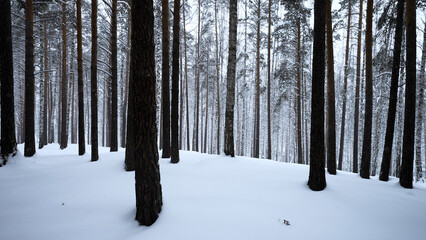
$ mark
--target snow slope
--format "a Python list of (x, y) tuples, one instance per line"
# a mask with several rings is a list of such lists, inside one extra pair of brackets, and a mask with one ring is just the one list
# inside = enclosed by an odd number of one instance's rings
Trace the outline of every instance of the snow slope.
[[(0, 239), (5, 240), (26, 239), (37, 240), (64, 239), (95, 240), (147, 239), (202, 240), (241, 239), (245, 240), (294, 239), (426, 239), (426, 184), (414, 184), (414, 190), (402, 189), (395, 178), (386, 183), (373, 179), (365, 180), (354, 174), (341, 172), (334, 176), (327, 175), (327, 189), (320, 192), (313, 192), (306, 186), (309, 170), (307, 166), (240, 157), (234, 158), (181, 151), (181, 162), (176, 165), (169, 164), (169, 159), (160, 159), (163, 194), (163, 210), (157, 222), (151, 227), (140, 226), (134, 220), (135, 210), (134, 173), (123, 171), (124, 150), (110, 154), (108, 148), (100, 148), (100, 161), (90, 163), (90, 153), (78, 158), (76, 144), (61, 151), (58, 145), (50, 145), (41, 150), (32, 158), (22, 157), (23, 146), (19, 145), (19, 154), (4, 167), (0, 168)], [(282, 223), (284, 219), (290, 222), (289, 226)]]

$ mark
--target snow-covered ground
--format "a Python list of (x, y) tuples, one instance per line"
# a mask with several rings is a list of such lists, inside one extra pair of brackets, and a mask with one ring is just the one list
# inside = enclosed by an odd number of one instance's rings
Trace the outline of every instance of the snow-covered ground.
[[(41, 150), (32, 158), (22, 157), (23, 146), (19, 145), (18, 155), (5, 166), (0, 168), (0, 239), (5, 240), (95, 239), (106, 240), (137, 239), (216, 240), (321, 239), (376, 239), (426, 239), (426, 184), (414, 184), (414, 190), (402, 189), (395, 178), (386, 183), (375, 179), (365, 180), (354, 174), (341, 172), (334, 176), (327, 175), (327, 188), (320, 192), (313, 192), (306, 186), (309, 170), (307, 166), (240, 157), (234, 158), (181, 151), (181, 162), (175, 165), (170, 164), (168, 159), (160, 159), (161, 179), (163, 194), (163, 209), (157, 222), (150, 227), (139, 226), (134, 219), (135, 211), (134, 172), (123, 171), (124, 149), (110, 154), (107, 148), (100, 148), (100, 161), (90, 163), (90, 154), (77, 156), (77, 146), (73, 144), (61, 152), (58, 145), (50, 145)], [(289, 221), (291, 225), (284, 225), (283, 220)]]

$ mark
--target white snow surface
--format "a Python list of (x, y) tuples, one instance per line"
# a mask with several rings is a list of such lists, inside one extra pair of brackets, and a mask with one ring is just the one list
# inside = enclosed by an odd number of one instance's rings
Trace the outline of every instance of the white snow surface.
[[(100, 148), (100, 159), (96, 162), (90, 162), (90, 153), (77, 157), (77, 145), (70, 145), (66, 150), (59, 150), (59, 145), (52, 144), (37, 152), (34, 157), (26, 158), (22, 156), (23, 146), (19, 145), (19, 153), (4, 166), (0, 168), (0, 239), (5, 240), (64, 240), (68, 239), (89, 240), (165, 239), (184, 240), (212, 240), (325, 239), (376, 239), (426, 239), (426, 184), (416, 183), (411, 190), (400, 188), (397, 178), (391, 178), (389, 182), (382, 182), (375, 178), (368, 180), (362, 179), (356, 174), (338, 171), (336, 176), (327, 175), (327, 187), (324, 191), (314, 192), (307, 187), (309, 166), (240, 157), (235, 158), (181, 151), (179, 164), (170, 164), (168, 159), (160, 159), (161, 179), (164, 206), (158, 220), (150, 227), (141, 226), (134, 220), (135, 212), (134, 173), (123, 171), (124, 149), (112, 154), (108, 148)], [(290, 225), (284, 225), (283, 220), (289, 221)]]

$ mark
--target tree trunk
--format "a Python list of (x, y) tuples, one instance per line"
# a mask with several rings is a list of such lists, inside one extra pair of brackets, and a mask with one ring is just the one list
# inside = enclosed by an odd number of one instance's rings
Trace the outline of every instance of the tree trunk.
[(92, 13), (91, 17), (92, 25), (91, 23), (92, 37), (92, 45), (91, 68), (91, 161), (96, 161), (99, 159), (98, 148), (98, 97), (97, 90), (98, 86), (97, 81), (97, 39), (98, 39), (97, 32), (97, 0), (92, 0)]
[(216, 54), (216, 67), (217, 97), (217, 137), (217, 144), (216, 148), (217, 154), (220, 154), (220, 93), (220, 80), (219, 61), (219, 51), (218, 36), (218, 32), (217, 13), (218, 9), (217, 8), (217, 0), (215, 0), (215, 26)]
[(197, 44), (197, 48), (196, 69), (195, 90), (196, 94), (195, 95), (195, 109), (194, 120), (193, 139), (193, 143), (192, 150), (195, 151), (199, 151), (199, 119), (199, 111), (200, 105), (199, 107), (200, 95), (200, 88), (199, 84), (200, 80), (200, 47), (201, 19), (201, 0), (198, 0), (198, 25)]
[[(127, 119), (126, 117), (128, 113), (127, 114), (128, 108), (128, 99), (129, 87), (130, 57), (130, 42), (131, 36), (130, 38), (131, 32), (131, 27), (129, 26), (128, 25), (127, 38), (126, 60), (126, 72), (124, 92), (123, 111), (122, 116), (122, 120), (121, 141), (121, 147), (125, 148), (126, 146), (126, 132), (127, 126), (126, 128)], [(128, 20), (130, 23), (131, 19), (131, 11), (129, 11), (128, 16)]]
[[(335, 175), (336, 173), (336, 140), (335, 117), (335, 95), (334, 72), (334, 63), (333, 40), (332, 18), (331, 14), (332, 4), (332, 0), (326, 0), (326, 4), (327, 8), (326, 10), (327, 32), (327, 128), (327, 169), (329, 173)], [(339, 162), (339, 170), (342, 170), (341, 160)], [(349, 40), (349, 34), (348, 37)]]
[(224, 154), (233, 157), (235, 156), (234, 149), (234, 127), (233, 129), (234, 120), (235, 91), (236, 62), (236, 56), (237, 34), (237, 0), (230, 0), (229, 25), (229, 51), (228, 58), (227, 81), (227, 95), (226, 106), (225, 119), (224, 142)]
[(426, 23), (425, 25), (423, 41), (423, 46), (421, 64), (420, 76), (420, 80), (418, 84), (417, 95), (417, 105), (416, 140), (416, 182), (423, 178), (422, 162), (421, 155), (421, 151), (422, 129), (423, 120), (424, 96), (424, 89), (426, 88), (425, 83), (426, 80), (425, 75), (426, 52)]
[[(132, 33), (131, 72), (131, 78), (133, 78), (133, 89), (139, 94), (134, 94), (132, 104), (135, 111), (133, 120), (135, 135), (134, 133), (135, 150), (134, 154), (136, 166), (135, 178), (136, 200), (136, 219), (140, 225), (151, 226), (156, 220), (161, 211), (162, 203), (162, 198), (158, 160), (157, 138), (155, 89), (156, 81), (155, 72), (154, 23), (153, 0), (145, 1), (132, 1), (132, 17), (133, 29)], [(177, 0), (176, 6), (180, 7), (179, 0)]]
[(83, 70), (82, 47), (82, 30), (81, 7), (81, 0), (77, 0), (77, 51), (78, 73), (78, 135), (79, 155), (84, 155), (85, 153), (84, 118), (84, 95)]
[(260, 0), (257, 1), (258, 4), (257, 9), (257, 28), (256, 49), (256, 85), (255, 106), (255, 118), (254, 131), (253, 152), (253, 157), (255, 158), (259, 158), (259, 154), (260, 140), (259, 136), (260, 134), (260, 27), (261, 15)]
[(43, 124), (42, 143), (43, 145), (47, 145), (48, 139), (47, 140), (48, 132), (48, 127), (47, 123), (48, 119), (48, 112), (49, 92), (49, 82), (48, 61), (48, 50), (47, 29), (47, 24), (45, 21), (43, 25), (44, 45), (44, 88), (43, 115)]
[(365, 118), (364, 123), (363, 144), (361, 162), (360, 176), (363, 178), (369, 179), (370, 172), (371, 156), (372, 120), (372, 107), (373, 103), (372, 99), (373, 95), (372, 86), (373, 86), (372, 71), (372, 18), (373, 4), (373, 0), (367, 0), (367, 12), (365, 46), (366, 44), (366, 69), (365, 102)]
[(62, 93), (61, 110), (61, 130), (60, 149), (66, 149), (68, 141), (67, 116), (67, 111), (68, 91), (67, 68), (67, 38), (66, 33), (67, 35), (66, 19), (67, 5), (66, 0), (62, 4), (62, 56), (61, 85), (62, 85), (61, 89)]
[(346, 48), (345, 57), (344, 78), (343, 100), (342, 111), (341, 133), (340, 138), (340, 146), (338, 164), (338, 169), (340, 170), (342, 169), (343, 161), (344, 146), (345, 128), (346, 111), (347, 89), (347, 82), (349, 71), (349, 59), (350, 37), (351, 15), (351, 0), (349, 0), (348, 4), (348, 18), (347, 35)]
[(111, 63), (112, 61), (111, 72), (112, 75), (111, 80), (111, 105), (110, 140), (110, 152), (114, 152), (118, 151), (118, 103), (117, 97), (118, 93), (117, 84), (118, 80), (117, 61), (117, 0), (112, 0), (112, 4), (111, 27)]
[(207, 51), (207, 61), (206, 86), (206, 106), (205, 123), (204, 128), (205, 126), (204, 135), (205, 133), (204, 140), (204, 146), (203, 148), (205, 154), (207, 151), (207, 139), (208, 133), (207, 135), (208, 127), (208, 123), (209, 97), (209, 60), (210, 54), (209, 56), (209, 51)]
[(34, 124), (35, 99), (34, 94), (35, 89), (34, 82), (34, 60), (33, 25), (33, 0), (27, 0), (25, 7), (25, 106), (24, 104), (25, 111), (24, 115), (25, 121), (25, 136), (24, 157), (30, 157), (34, 155), (36, 150), (35, 149)]
[(395, 121), (397, 102), (398, 83), (400, 66), (401, 45), (402, 39), (403, 24), (404, 4), (404, 0), (398, 0), (397, 7), (397, 15), (395, 35), (393, 54), (393, 61), (391, 83), (390, 95), (388, 112), (386, 129), (385, 142), (380, 172), (379, 179), (383, 181), (388, 181), (389, 177), (389, 173), (391, 162), (393, 140)]
[(184, 99), (183, 82), (183, 65), (182, 52), (180, 51), (179, 59), (180, 63), (180, 81), (179, 85), (180, 94), (179, 99), (180, 97), (179, 104), (179, 150), (182, 150), (182, 145), (183, 145), (182, 141), (183, 131), (183, 103)]
[(15, 131), (15, 110), (14, 95), (13, 64), (12, 38), (11, 25), (11, 4), (9, 0), (0, 1), (0, 68), (1, 90), (1, 155), (2, 161), (0, 161), (0, 166), (5, 165), (10, 155), (14, 156), (17, 151), (17, 147)]
[(312, 86), (311, 119), (310, 168), (308, 184), (311, 190), (320, 191), (326, 187), (325, 171), (324, 134), (324, 88), (325, 66), (325, 30), (326, 0), (315, 0), (314, 9), (314, 31), (313, 54)]
[(187, 51), (186, 32), (186, 28), (185, 9), (185, 0), (184, 0), (183, 7), (183, 24), (184, 30), (183, 35), (184, 33), (184, 37), (185, 65), (185, 81), (186, 105), (186, 132), (187, 150), (190, 150), (190, 137), (189, 118), (189, 102), (188, 97), (189, 99), (188, 86), (188, 76), (187, 57)]
[(358, 34), (357, 41), (358, 39), (357, 48), (357, 58), (356, 81), (355, 99), (354, 122), (354, 132), (353, 155), (353, 171), (354, 173), (358, 173), (358, 149), (359, 119), (359, 111), (360, 89), (360, 82), (361, 74), (360, 76), (361, 64), (361, 49), (362, 29), (363, 7), (363, 1), (360, 1), (359, 19), (358, 28)]
[(415, 113), (416, 99), (416, 5), (415, 0), (407, 0), (406, 3), (406, 85), (405, 100), (404, 123), (403, 145), (402, 152), (402, 158), (400, 178), (400, 185), (405, 188), (412, 188), (413, 172), (414, 148)]
[[(271, 34), (271, 8), (272, 2), (273, 1), (269, 0), (268, 9), (268, 47), (267, 60), (268, 76), (267, 97), (267, 112), (268, 116), (267, 131), (267, 159), (271, 159), (271, 150), (272, 152), (271, 143), (271, 91), (270, 87), (271, 83)], [(299, 40), (300, 41), (300, 23), (299, 21), (298, 30), (298, 34)], [(298, 74), (300, 74), (300, 70), (298, 67)], [(298, 43), (299, 48), (300, 47), (300, 43), (299, 41)], [(299, 56), (300, 52), (298, 52), (298, 57), (301, 57)]]
[[(179, 143), (178, 141), (179, 133), (178, 129), (179, 113), (179, 63), (180, 29), (180, 0), (175, 0), (174, 5), (174, 11), (173, 32), (172, 69), (172, 93), (171, 126), (171, 163), (179, 163)], [(164, 142), (164, 147), (166, 144)], [(155, 86), (155, 80), (154, 83)], [(166, 128), (163, 129), (166, 130)]]

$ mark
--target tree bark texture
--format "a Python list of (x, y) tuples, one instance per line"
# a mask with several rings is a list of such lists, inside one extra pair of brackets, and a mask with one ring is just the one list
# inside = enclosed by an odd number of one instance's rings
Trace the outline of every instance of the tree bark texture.
[(118, 151), (118, 97), (117, 90), (118, 92), (117, 85), (118, 80), (117, 61), (117, 0), (112, 0), (112, 4), (111, 27), (111, 64), (112, 62), (111, 71), (112, 76), (111, 79), (111, 115), (110, 138), (110, 152), (114, 152)]
[(365, 114), (364, 123), (363, 144), (361, 162), (360, 177), (368, 179), (370, 175), (371, 155), (372, 124), (373, 97), (372, 68), (372, 20), (373, 4), (373, 0), (367, 0), (367, 12), (365, 44), (366, 46), (366, 68), (365, 95)]
[(310, 157), (310, 168), (308, 184), (311, 190), (319, 191), (323, 190), (326, 186), (325, 170), (324, 133), (324, 88), (325, 66), (325, 60), (324, 56), (325, 52), (325, 36), (326, 0), (315, 0), (314, 9), (314, 31), (313, 54), (312, 88), (311, 116)]
[(258, 0), (257, 3), (257, 27), (256, 50), (256, 83), (255, 87), (256, 91), (255, 100), (255, 118), (254, 126), (253, 157), (255, 158), (259, 158), (260, 136), (260, 81), (260, 29), (261, 23), (260, 25), (261, 17), (261, 7), (260, 0)]
[(85, 155), (85, 144), (84, 123), (84, 94), (83, 71), (82, 47), (82, 31), (81, 0), (77, 0), (77, 49), (78, 81), (78, 139), (79, 155)]
[[(171, 159), (171, 163), (179, 163), (179, 130), (178, 126), (179, 118), (179, 63), (180, 29), (180, 0), (175, 0), (174, 5), (173, 35), (172, 65), (172, 91), (171, 126), (171, 153), (170, 155)], [(166, 144), (164, 141), (164, 146)]]
[(406, 0), (406, 85), (405, 100), (404, 123), (402, 157), (400, 177), (400, 185), (405, 188), (412, 188), (414, 151), (414, 140), (415, 118), (416, 94), (416, 0)]
[(404, 0), (398, 0), (397, 7), (397, 14), (395, 36), (393, 54), (393, 60), (390, 92), (389, 105), (387, 119), (386, 131), (385, 138), (385, 142), (384, 146), (379, 179), (383, 181), (388, 181), (389, 177), (389, 172), (391, 163), (392, 151), (393, 139), (394, 133), (396, 112), (397, 102), (398, 88), (398, 84), (400, 65), (401, 47), (403, 26)]
[(61, 102), (62, 106), (61, 107), (61, 130), (60, 149), (64, 149), (67, 147), (68, 139), (67, 109), (68, 109), (68, 91), (67, 68), (67, 35), (66, 16), (67, 8), (66, 10), (67, 5), (66, 0), (62, 4), (62, 59), (61, 82), (62, 87), (61, 88), (62, 93), (61, 98), (62, 96)]
[[(268, 116), (267, 135), (267, 159), (272, 159), (271, 152), (272, 151), (271, 144), (271, 91), (271, 39), (271, 8), (272, 2), (273, 1), (269, 0), (268, 9), (268, 43), (267, 64), (268, 71), (267, 78), (268, 76), (267, 97), (267, 112)], [(298, 33), (298, 40), (300, 40), (300, 26), (299, 24)], [(300, 74), (300, 70), (298, 67), (298, 74)], [(300, 56), (298, 54), (298, 60)], [(300, 42), (297, 43), (300, 44)], [(297, 49), (300, 50), (300, 48)], [(300, 52), (297, 53), (300, 54)]]
[(233, 157), (235, 156), (234, 149), (234, 116), (235, 94), (235, 87), (236, 65), (236, 56), (237, 34), (237, 0), (230, 0), (229, 25), (229, 51), (228, 58), (227, 81), (227, 91), (226, 106), (225, 119), (224, 142), (224, 154)]
[(216, 148), (217, 154), (220, 154), (220, 124), (221, 120), (220, 107), (220, 80), (219, 61), (219, 52), (218, 33), (217, 13), (218, 9), (217, 8), (217, 0), (215, 0), (215, 26), (216, 54), (216, 69), (217, 95), (217, 132), (216, 137), (217, 141), (216, 144)]
[(99, 159), (98, 148), (98, 97), (97, 90), (98, 86), (97, 81), (97, 38), (98, 40), (97, 31), (97, 0), (92, 0), (92, 13), (91, 17), (92, 43), (91, 69), (91, 161), (96, 161)]
[(170, 95), (170, 75), (169, 77), (170, 69), (170, 56), (169, 49), (170, 51), (169, 42), (169, 13), (168, 0), (162, 0), (162, 63), (162, 102), (161, 106), (162, 116), (162, 127), (163, 125), (162, 138), (163, 142), (162, 147), (162, 158), (170, 158)]
[(132, 118), (134, 126), (134, 136), (135, 149), (134, 153), (136, 172), (135, 170), (136, 211), (136, 219), (140, 225), (151, 226), (156, 220), (161, 211), (162, 203), (162, 198), (158, 160), (156, 113), (156, 92), (155, 88), (156, 84), (155, 70), (154, 23), (153, 0), (145, 1), (132, 1), (132, 17), (133, 29), (132, 34), (131, 59), (132, 63), (130, 76), (133, 80), (133, 89), (139, 94), (134, 94), (132, 103), (134, 110), (134, 117)]
[(0, 166), (5, 165), (10, 155), (15, 155), (17, 151), (17, 145), (15, 131), (14, 85), (13, 74), (13, 59), (12, 42), (11, 19), (11, 5), (10, 0), (0, 1), (0, 68), (1, 90), (1, 155), (2, 161), (0, 161)]

